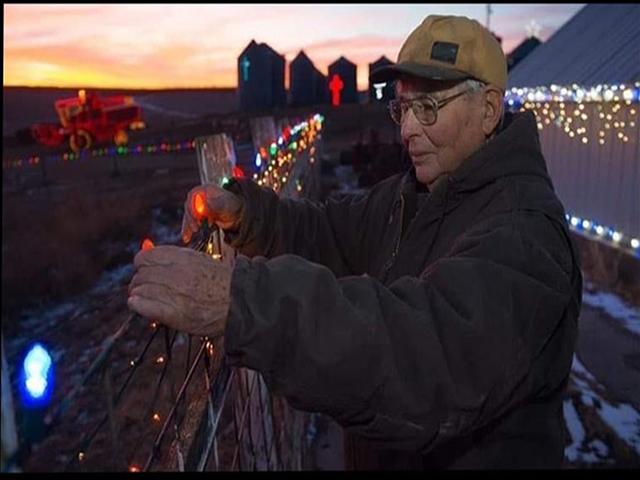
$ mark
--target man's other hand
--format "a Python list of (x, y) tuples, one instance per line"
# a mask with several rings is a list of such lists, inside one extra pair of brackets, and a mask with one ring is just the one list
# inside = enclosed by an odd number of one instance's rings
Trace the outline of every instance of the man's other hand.
[(139, 252), (134, 259), (135, 273), (130, 283), (128, 305), (130, 309), (151, 320), (160, 322), (174, 329), (196, 335), (214, 338), (223, 335), (230, 301), (230, 284), (233, 267), (214, 260), (205, 254), (186, 248), (171, 246), (159, 246), (150, 250)]
[(208, 184), (191, 189), (188, 194), (184, 206), (184, 212), (181, 233), (184, 244), (188, 243), (192, 237), (200, 228), (201, 221), (206, 219), (209, 225), (217, 224), (220, 229), (227, 230), (237, 228), (242, 214), (243, 201), (241, 197), (214, 184)]

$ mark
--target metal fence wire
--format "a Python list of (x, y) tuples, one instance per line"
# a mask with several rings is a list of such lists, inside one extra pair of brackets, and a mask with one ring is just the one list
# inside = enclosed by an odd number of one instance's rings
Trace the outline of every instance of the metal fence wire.
[[(57, 432), (61, 438), (74, 438), (74, 443), (55, 446), (64, 454), (64, 471), (192, 471), (299, 470), (304, 468), (310, 451), (308, 431), (312, 415), (292, 409), (284, 398), (271, 395), (259, 372), (227, 365), (221, 340), (215, 343), (206, 337), (198, 337), (175, 331), (135, 314), (124, 314), (121, 326), (103, 342), (96, 357), (86, 372), (44, 419), (47, 437)], [(278, 192), (280, 196), (298, 197), (312, 191), (317, 178), (315, 158), (319, 157), (320, 135), (316, 133), (279, 174), (287, 175), (291, 188), (283, 184)], [(191, 247), (213, 256), (212, 261), (232, 261), (235, 253), (221, 241), (220, 231), (204, 229)], [(79, 419), (79, 403), (83, 403), (84, 419)], [(308, 187), (304, 193), (299, 186), (304, 184)]]

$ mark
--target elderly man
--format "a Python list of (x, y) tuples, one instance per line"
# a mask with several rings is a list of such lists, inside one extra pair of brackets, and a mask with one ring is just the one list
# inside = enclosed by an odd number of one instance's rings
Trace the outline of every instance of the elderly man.
[(391, 117), (398, 123), (414, 167), (374, 186), (367, 194), (319, 203), (285, 200), (247, 180), (238, 180), (223, 190), (211, 185), (193, 189), (186, 201), (183, 234), (186, 242), (198, 228), (192, 206), (193, 194), (205, 191), (209, 219), (225, 230), (225, 240), (239, 251), (233, 270), (197, 252), (175, 247), (161, 247), (137, 255), (128, 306), (139, 313), (191, 333), (223, 338), (229, 362), (260, 371), (273, 392), (285, 396), (295, 408), (328, 414), (346, 428), (348, 468), (376, 469), (560, 467), (564, 455), (562, 397), (570, 371), (580, 306), (582, 278), (561, 205), (554, 192), (540, 148), (535, 119), (531, 113), (503, 116), (503, 96), (506, 85), (506, 60), (499, 44), (478, 22), (462, 17), (428, 16), (406, 39), (396, 64), (373, 73), (374, 82), (396, 80), (397, 97), (390, 105)]

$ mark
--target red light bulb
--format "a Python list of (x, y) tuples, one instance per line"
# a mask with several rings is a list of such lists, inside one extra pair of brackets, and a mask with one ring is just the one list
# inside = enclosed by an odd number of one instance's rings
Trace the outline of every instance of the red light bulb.
[(148, 238), (145, 238), (142, 243), (141, 249), (143, 250), (141, 251), (146, 251), (150, 250), (155, 247), (154, 246), (153, 242)]
[(243, 171), (240, 167), (236, 166), (234, 166), (233, 169), (233, 177), (238, 178), (244, 178), (245, 176)]
[(194, 197), (193, 204), (195, 212), (200, 216), (204, 216), (206, 208), (205, 198), (204, 193), (200, 192), (199, 192), (194, 195)]

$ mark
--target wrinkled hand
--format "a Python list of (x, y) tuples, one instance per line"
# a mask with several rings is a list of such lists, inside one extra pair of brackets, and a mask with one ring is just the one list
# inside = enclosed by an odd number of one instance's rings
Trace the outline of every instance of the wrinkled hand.
[(214, 338), (221, 336), (224, 332), (230, 300), (230, 286), (232, 267), (214, 260), (205, 254), (186, 248), (171, 246), (159, 246), (147, 251), (141, 251), (134, 258), (135, 274), (129, 285), (128, 308), (149, 319), (166, 325), (171, 328), (196, 335)]
[[(237, 228), (242, 214), (243, 198), (214, 184), (206, 184), (206, 185), (195, 187), (188, 194), (184, 206), (184, 212), (181, 232), (182, 238), (184, 243), (188, 243), (193, 235), (200, 229), (200, 223), (203, 219), (207, 219), (209, 225), (217, 224), (221, 229), (225, 230)], [(196, 206), (196, 197), (199, 193), (204, 200), (202, 204)], [(196, 211), (199, 207), (200, 212)]]

